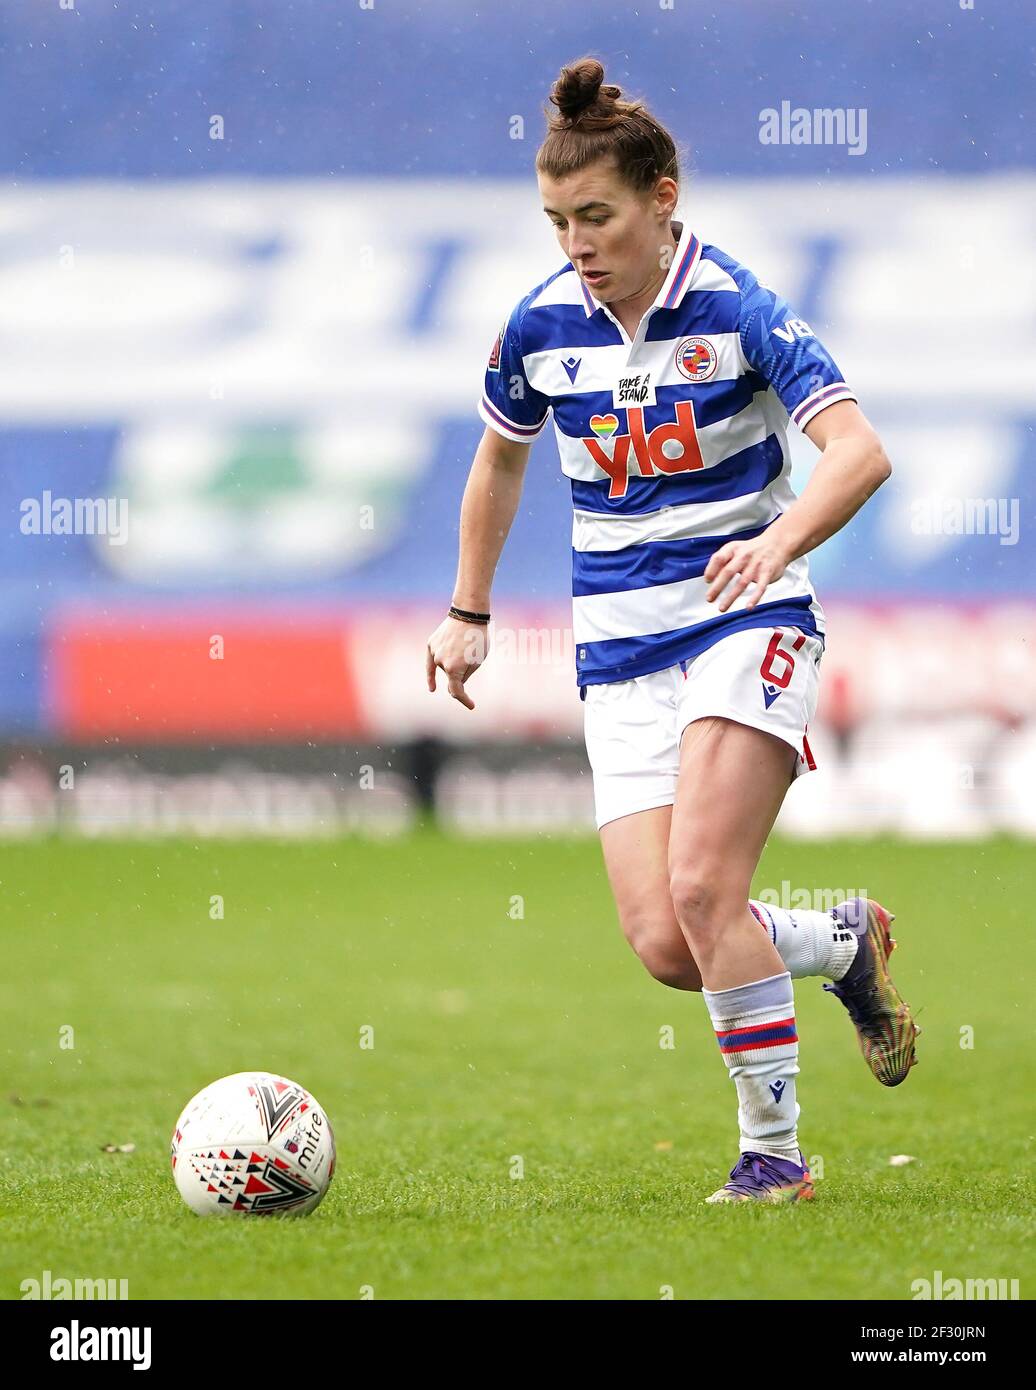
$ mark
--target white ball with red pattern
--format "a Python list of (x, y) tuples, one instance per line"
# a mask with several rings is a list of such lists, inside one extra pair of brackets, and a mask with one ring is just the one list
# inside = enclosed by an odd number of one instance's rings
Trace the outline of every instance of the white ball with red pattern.
[(315, 1209), (328, 1190), (335, 1167), (335, 1144), (331, 1125), (324, 1110), (304, 1088), (287, 1078), (267, 1072), (241, 1072), (217, 1080), (197, 1094), (185, 1108), (175, 1126), (171, 1146), (171, 1162), (177, 1187), (186, 1204), (198, 1214), (303, 1215)]

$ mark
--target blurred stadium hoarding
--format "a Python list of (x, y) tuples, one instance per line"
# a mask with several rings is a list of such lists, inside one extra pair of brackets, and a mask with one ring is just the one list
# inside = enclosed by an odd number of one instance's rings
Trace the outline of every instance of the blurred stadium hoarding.
[[(155, 778), (201, 778), (190, 751), (205, 749), (216, 784), (191, 783), (178, 804), (210, 830), (250, 824), (245, 805), (282, 807), (254, 823), (400, 827), (422, 799), (460, 829), (593, 827), (572, 653), (568, 583), (572, 508), (549, 429), (532, 452), (521, 509), (494, 585), (494, 653), (472, 683), (474, 714), (424, 689), (424, 643), (453, 592), (460, 497), (482, 426), (474, 411), (488, 349), (505, 313), (563, 261), (528, 180), (222, 180), (153, 183), (100, 180), (7, 188), (0, 195), (0, 491), (6, 535), (0, 558), (0, 734), (7, 740), (9, 772), (0, 785), (0, 830), (183, 827), (183, 817), (159, 811)], [(700, 235), (743, 259), (821, 331), (887, 445), (895, 473), (854, 522), (810, 558), (829, 629), (814, 745), (822, 771), (799, 782), (780, 823), (793, 834), (894, 830), (909, 834), (1036, 833), (1027, 790), (1036, 772), (1036, 561), (1028, 530), (1036, 517), (1036, 276), (1030, 260), (1036, 176), (692, 181), (682, 211)], [(123, 786), (125, 814), (99, 781), (60, 788), (58, 771), (72, 756)], [(376, 815), (360, 767), (384, 773), (392, 807)], [(801, 491), (816, 452), (791, 430), (796, 490)], [(284, 758), (290, 749), (322, 750), (323, 766)], [(153, 779), (135, 803), (127, 790), (134, 775)]]

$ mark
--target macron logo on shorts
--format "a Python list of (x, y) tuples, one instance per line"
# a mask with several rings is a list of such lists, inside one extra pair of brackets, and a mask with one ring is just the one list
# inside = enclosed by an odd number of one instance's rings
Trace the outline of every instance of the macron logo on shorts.
[(782, 692), (778, 687), (764, 683), (762, 687), (765, 706), (767, 710), (771, 707), (774, 702)]

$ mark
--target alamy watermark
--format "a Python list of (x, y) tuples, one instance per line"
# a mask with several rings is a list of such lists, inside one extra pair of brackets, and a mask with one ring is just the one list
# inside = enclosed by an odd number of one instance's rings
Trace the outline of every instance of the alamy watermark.
[(128, 1279), (67, 1277), (55, 1276), (49, 1269), (43, 1271), (40, 1278), (30, 1277), (22, 1280), (19, 1287), (22, 1293), (22, 1301), (45, 1300), (128, 1300)]
[(486, 629), (488, 629), (489, 646), (499, 661), (520, 666), (541, 666), (568, 669), (573, 662), (574, 642), (572, 629), (559, 627), (510, 627), (491, 622), (484, 627), (473, 625), (465, 637), (464, 652), (466, 661), (481, 663), (486, 657)]
[(794, 888), (789, 880), (782, 880), (778, 888), (764, 888), (754, 895), (755, 900), (769, 906), (778, 907), (788, 911), (799, 910), (829, 912), (842, 903), (854, 898), (867, 899), (869, 895), (864, 888)]
[(1014, 546), (1019, 540), (1019, 516), (1020, 506), (1018, 498), (970, 498), (937, 496), (915, 497), (911, 502), (911, 531), (916, 535), (983, 535), (998, 536), (1000, 545)]
[(106, 535), (109, 545), (125, 545), (129, 537), (129, 500), (125, 498), (55, 497), (48, 488), (39, 498), (33, 497), (24, 498), (20, 504), (20, 531), (25, 535)]
[(150, 1370), (152, 1362), (152, 1328), (133, 1326), (113, 1327), (97, 1327), (81, 1324), (78, 1319), (73, 1319), (68, 1327), (55, 1327), (51, 1333), (50, 1360), (55, 1361), (77, 1361), (90, 1362), (127, 1361), (133, 1363), (133, 1370)]
[(936, 1269), (931, 1279), (924, 1277), (914, 1279), (910, 1285), (913, 1301), (924, 1300), (948, 1301), (969, 1300), (1020, 1300), (1020, 1281), (1016, 1278), (967, 1278), (945, 1277), (942, 1271)]
[(857, 156), (865, 154), (867, 149), (867, 108), (810, 108), (793, 107), (790, 101), (782, 100), (779, 108), (765, 108), (759, 112), (759, 139), (761, 144), (776, 145), (825, 145), (846, 146), (849, 155)]

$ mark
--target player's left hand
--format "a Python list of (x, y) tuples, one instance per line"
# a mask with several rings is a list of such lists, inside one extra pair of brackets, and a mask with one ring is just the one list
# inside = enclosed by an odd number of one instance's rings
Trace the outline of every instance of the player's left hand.
[(718, 612), (725, 612), (747, 589), (752, 588), (744, 608), (751, 609), (759, 602), (767, 586), (782, 576), (792, 557), (780, 543), (779, 539), (768, 531), (747, 541), (728, 542), (712, 554), (703, 575), (707, 583), (706, 600), (711, 603), (719, 596)]

